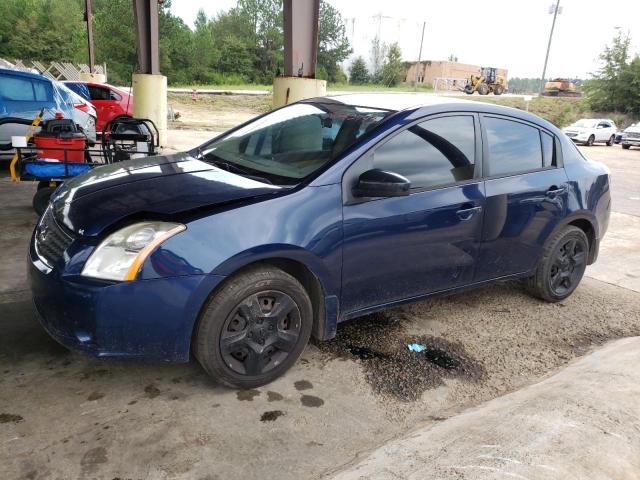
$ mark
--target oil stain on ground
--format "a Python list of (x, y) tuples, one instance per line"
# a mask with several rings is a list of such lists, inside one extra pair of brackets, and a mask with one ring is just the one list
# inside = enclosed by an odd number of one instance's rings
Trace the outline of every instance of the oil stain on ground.
[(302, 395), (300, 399), (301, 402), (303, 406), (315, 408), (322, 407), (320, 406), (324, 405), (324, 400), (316, 396), (308, 395)]
[(151, 398), (155, 398), (160, 395), (160, 390), (153, 384), (149, 384), (144, 389), (146, 397)]
[(5, 423), (19, 423), (23, 421), (24, 420), (22, 416), (18, 415), (5, 413), (1, 413), (0, 416), (0, 424)]
[(267, 401), (270, 402), (279, 401), (283, 400), (284, 396), (279, 393), (272, 391), (267, 391)]
[[(485, 377), (485, 369), (467, 354), (462, 345), (448, 341), (438, 337), (424, 336), (411, 336), (406, 334), (400, 315), (386, 312), (371, 315), (340, 324), (337, 335), (333, 340), (315, 344), (321, 351), (334, 357), (360, 359), (366, 379), (376, 393), (391, 396), (403, 401), (416, 401), (424, 391), (442, 385), (445, 378), (458, 378), (477, 381)], [(410, 343), (418, 343), (426, 346), (425, 350), (419, 353), (410, 351), (406, 346)]]
[(278, 417), (286, 415), (283, 411), (279, 410), (274, 410), (272, 411), (265, 411), (261, 416), (260, 421), (263, 422), (271, 422), (275, 421)]
[(301, 391), (306, 390), (314, 388), (313, 387), (312, 383), (306, 380), (302, 380), (294, 382), (294, 386), (296, 390)]
[(236, 392), (236, 396), (238, 400), (243, 401), (253, 401), (254, 397), (259, 396), (261, 392), (257, 390), (253, 389), (248, 389), (250, 390), (240, 390)]

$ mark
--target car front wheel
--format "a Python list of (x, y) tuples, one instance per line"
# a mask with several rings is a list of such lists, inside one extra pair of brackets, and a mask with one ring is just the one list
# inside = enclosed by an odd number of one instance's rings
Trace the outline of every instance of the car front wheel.
[(533, 295), (550, 302), (557, 302), (565, 299), (575, 290), (582, 278), (587, 265), (589, 246), (588, 239), (582, 230), (573, 226), (568, 226), (548, 239), (545, 245), (534, 275), (527, 279), (528, 288)]
[(309, 339), (313, 320), (312, 306), (308, 295), (304, 288), (294, 277), (279, 269), (268, 266), (254, 267), (228, 280), (218, 292), (212, 297), (201, 315), (194, 340), (194, 354), (205, 370), (215, 379), (228, 386), (240, 388), (254, 388), (268, 383), (279, 377), (291, 367), (300, 356)]
[(586, 143), (587, 146), (591, 146), (593, 145), (595, 140), (595, 136), (593, 135), (591, 135), (588, 139)]

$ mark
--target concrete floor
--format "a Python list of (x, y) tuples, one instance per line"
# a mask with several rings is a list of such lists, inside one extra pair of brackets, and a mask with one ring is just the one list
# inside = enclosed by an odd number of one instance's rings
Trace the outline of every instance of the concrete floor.
[(336, 480), (431, 479), (453, 479), (486, 480), (511, 478), (532, 480), (563, 479), (640, 479), (640, 401), (640, 369), (640, 336), (616, 341), (571, 365), (559, 373), (536, 384), (496, 399), (428, 428), (413, 432), (407, 437), (390, 442), (374, 452), (359, 463), (335, 476)]
[[(416, 402), (406, 402), (374, 392), (362, 360), (333, 356), (310, 345), (301, 359), (286, 376), (256, 391), (238, 392), (214, 385), (195, 362), (184, 365), (154, 365), (131, 362), (101, 361), (65, 351), (49, 338), (37, 323), (26, 288), (24, 269), (27, 242), (36, 219), (29, 206), (35, 186), (27, 184), (12, 185), (6, 177), (0, 179), (0, 196), (4, 206), (0, 213), (0, 249), (5, 255), (0, 267), (0, 478), (129, 478), (133, 479), (196, 478), (318, 478), (416, 427), (435, 424), (468, 408), (535, 382), (610, 339), (640, 334), (640, 290), (632, 275), (638, 273), (637, 253), (640, 249), (638, 217), (633, 215), (638, 182), (615, 181), (614, 206), (623, 208), (615, 214), (597, 266), (588, 268), (589, 276), (570, 299), (551, 306), (530, 298), (515, 284), (499, 285), (457, 295), (418, 303), (389, 312), (402, 323), (401, 336), (388, 336), (389, 341), (402, 341), (415, 335), (428, 335), (460, 344), (485, 373), (476, 382), (452, 377), (425, 391)], [(592, 147), (618, 178), (623, 178), (640, 153), (616, 148)], [(178, 148), (201, 143), (210, 132), (173, 132), (169, 142)]]

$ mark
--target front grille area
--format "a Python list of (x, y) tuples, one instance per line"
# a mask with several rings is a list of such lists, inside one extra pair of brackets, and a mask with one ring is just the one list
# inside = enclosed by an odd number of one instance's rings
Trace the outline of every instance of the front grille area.
[(35, 237), (35, 243), (36, 251), (45, 263), (52, 267), (61, 259), (65, 251), (74, 239), (62, 229), (56, 222), (51, 208), (47, 208), (37, 227)]
[(575, 133), (566, 133), (566, 137), (567, 136), (571, 138), (577, 136), (577, 134)]
[(631, 138), (640, 138), (640, 133), (634, 132), (626, 132), (624, 136), (624, 137)]

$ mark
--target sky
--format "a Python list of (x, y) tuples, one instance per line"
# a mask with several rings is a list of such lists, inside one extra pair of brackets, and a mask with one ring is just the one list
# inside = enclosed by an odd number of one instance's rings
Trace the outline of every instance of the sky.
[[(422, 55), (423, 60), (445, 60), (451, 55), (457, 56), (460, 62), (508, 69), (510, 77), (541, 77), (553, 15), (549, 13), (552, 0), (496, 0), (485, 2), (466, 0), (327, 0), (342, 14), (354, 53), (346, 63), (357, 55), (362, 55), (369, 63), (371, 39), (379, 33), (383, 43), (399, 42), (405, 60), (417, 60), (423, 22), (426, 22)], [(598, 56), (606, 44), (610, 44), (618, 29), (632, 36), (631, 53), (640, 53), (640, 0), (560, 0), (562, 12), (557, 18), (546, 77), (584, 78), (598, 69)], [(203, 8), (209, 17), (236, 5), (236, 0), (173, 0), (171, 10), (191, 27), (199, 9)]]

